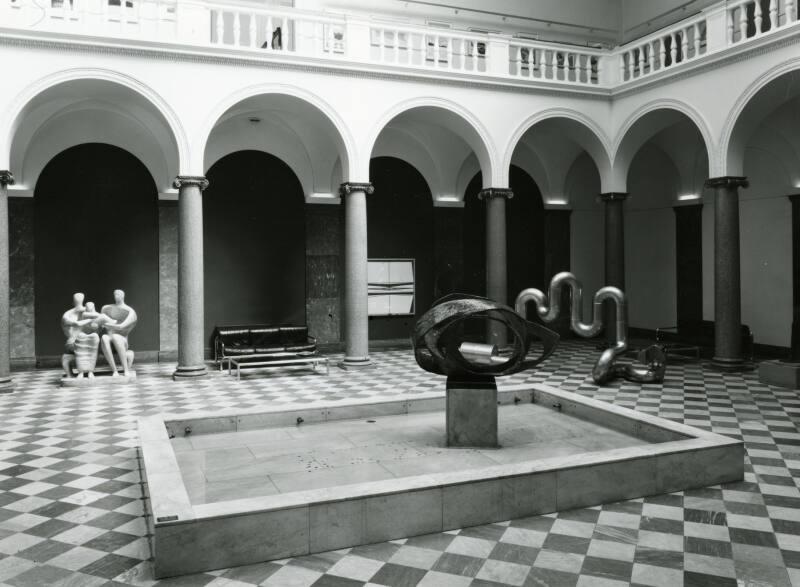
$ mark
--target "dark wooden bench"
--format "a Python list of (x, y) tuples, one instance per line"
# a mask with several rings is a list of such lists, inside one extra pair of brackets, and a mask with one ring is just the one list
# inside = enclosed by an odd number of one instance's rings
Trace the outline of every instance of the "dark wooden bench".
[(316, 353), (317, 349), (316, 339), (308, 335), (308, 330), (306, 326), (241, 325), (237, 326), (217, 326), (214, 331), (214, 358), (221, 371), (224, 361), (234, 358), (241, 358), (257, 355), (261, 357), (272, 355), (284, 357), (291, 354), (308, 356)]

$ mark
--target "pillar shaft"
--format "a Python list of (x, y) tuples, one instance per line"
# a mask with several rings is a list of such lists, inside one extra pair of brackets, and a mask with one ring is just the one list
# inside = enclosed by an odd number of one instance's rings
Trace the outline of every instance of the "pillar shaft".
[[(506, 200), (513, 197), (513, 193), (510, 189), (502, 188), (488, 188), (479, 192), (478, 197), (486, 202), (486, 275), (487, 297), (502, 304), (508, 304), (507, 277), (507, 241), (506, 218)], [(496, 323), (490, 322), (488, 333), (489, 343), (504, 347), (508, 339), (505, 328)]]
[(0, 171), (0, 392), (11, 391), (12, 385), (10, 370), (10, 287), (9, 276), (10, 272), (9, 257), (9, 229), (8, 206), (8, 191), (7, 186), (14, 183), (13, 175), (8, 171)]
[[(624, 209), (623, 205), (627, 197), (626, 193), (613, 192), (601, 194), (601, 199), (605, 204), (605, 251), (604, 255), (605, 277), (605, 285), (613, 286), (625, 291)], [(605, 303), (605, 325), (606, 339), (609, 344), (615, 344), (617, 339), (616, 322), (616, 309), (613, 303)]]
[(741, 341), (740, 243), (738, 187), (748, 187), (747, 179), (743, 177), (721, 177), (708, 179), (705, 185), (715, 190), (714, 270), (715, 328), (715, 349), (712, 363), (721, 369), (736, 370), (744, 365)]
[(174, 185), (179, 190), (178, 217), (178, 365), (173, 378), (203, 377), (207, 374), (204, 359), (204, 284), (203, 261), (203, 221), (202, 192), (208, 185), (206, 178), (181, 176), (175, 179)]
[(374, 192), (373, 186), (368, 183), (343, 183), (339, 191), (344, 200), (345, 210), (345, 245), (344, 258), (345, 278), (344, 282), (345, 350), (345, 358), (341, 365), (344, 369), (371, 366), (369, 355), (368, 309), (368, 286), (367, 265), (368, 259), (367, 236), (367, 211), (366, 196)]

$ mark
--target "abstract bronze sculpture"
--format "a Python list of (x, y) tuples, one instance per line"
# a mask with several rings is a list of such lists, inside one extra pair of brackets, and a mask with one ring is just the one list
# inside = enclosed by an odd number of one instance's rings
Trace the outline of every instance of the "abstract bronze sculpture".
[[(546, 359), (556, 347), (559, 335), (544, 327), (527, 321), (509, 307), (479, 296), (451, 295), (438, 300), (416, 323), (412, 340), (416, 361), (426, 371), (447, 376), (446, 393), (446, 415), (447, 445), (453, 447), (473, 447), (494, 448), (498, 446), (497, 391), (495, 377), (512, 374), (534, 366)], [(510, 352), (499, 353), (496, 345), (468, 340), (467, 325), (472, 321), (478, 330), (477, 338), (484, 340), (483, 336), (492, 325), (502, 325), (513, 337)], [(527, 358), (535, 338), (541, 339), (543, 350), (537, 358)]]
[[(432, 373), (450, 376), (496, 376), (509, 375), (536, 366), (551, 355), (559, 340), (558, 334), (538, 324), (529, 322), (509, 307), (483, 297), (460, 294), (452, 294), (439, 299), (416, 323), (412, 340), (416, 360), (420, 367)], [(495, 346), (464, 341), (464, 322), (471, 319), (482, 320), (487, 328), (493, 322), (504, 325), (513, 336), (511, 352), (507, 357), (498, 357)], [(537, 338), (541, 340), (544, 348), (542, 354), (536, 358), (527, 358), (531, 343)]]
[(562, 272), (553, 277), (550, 284), (549, 296), (537, 289), (531, 288), (522, 291), (516, 299), (515, 308), (520, 315), (525, 315), (527, 302), (534, 302), (539, 316), (545, 322), (550, 322), (556, 319), (560, 313), (561, 288), (567, 285), (572, 291), (571, 328), (576, 334), (588, 338), (598, 335), (603, 327), (602, 318), (602, 305), (608, 299), (616, 304), (617, 337), (616, 344), (604, 350), (593, 369), (592, 374), (595, 383), (601, 386), (617, 376), (636, 382), (663, 382), (666, 366), (666, 355), (660, 347), (654, 345), (639, 353), (639, 359), (647, 362), (647, 366), (635, 366), (631, 364), (616, 364), (617, 359), (627, 351), (627, 307), (625, 295), (620, 289), (610, 286), (601, 288), (594, 296), (592, 321), (586, 324), (582, 320), (582, 286), (575, 276), (568, 272)]

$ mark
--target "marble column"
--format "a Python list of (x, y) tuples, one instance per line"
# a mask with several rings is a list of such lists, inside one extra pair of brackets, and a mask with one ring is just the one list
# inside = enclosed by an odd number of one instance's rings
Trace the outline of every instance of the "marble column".
[(8, 185), (14, 184), (14, 178), (10, 171), (2, 170), (0, 174), (0, 394), (13, 391), (13, 384), (10, 374), (10, 291), (9, 238), (8, 195)]
[[(478, 193), (478, 198), (486, 201), (486, 277), (487, 297), (502, 304), (508, 304), (507, 279), (507, 245), (506, 222), (506, 199), (513, 198), (513, 190), (506, 188), (485, 188)], [(507, 343), (507, 334), (503, 326), (495, 322), (491, 322), (488, 333), (489, 343), (504, 347)]]
[[(605, 251), (604, 255), (605, 275), (605, 285), (614, 286), (624, 291), (625, 287), (624, 213), (623, 203), (628, 198), (628, 193), (616, 192), (610, 192), (599, 195), (605, 206)], [(617, 339), (616, 322), (616, 307), (610, 302), (605, 303), (605, 324), (606, 342), (610, 345), (615, 344)]]
[(208, 182), (203, 176), (178, 176), (174, 182), (174, 187), (179, 190), (178, 211), (178, 366), (172, 378), (176, 379), (204, 377), (207, 373), (204, 358), (204, 293), (203, 252), (203, 220), (202, 191), (208, 186)]
[(734, 371), (742, 369), (745, 365), (743, 358), (741, 339), (740, 245), (738, 187), (748, 187), (748, 180), (744, 177), (727, 176), (707, 179), (705, 187), (715, 189), (714, 239), (715, 350), (712, 365), (722, 370)]
[(340, 194), (344, 201), (345, 209), (344, 292), (344, 312), (345, 358), (339, 366), (346, 369), (368, 367), (372, 365), (369, 354), (368, 309), (368, 286), (367, 263), (368, 257), (367, 242), (367, 210), (366, 197), (375, 191), (371, 183), (346, 183), (340, 185)]

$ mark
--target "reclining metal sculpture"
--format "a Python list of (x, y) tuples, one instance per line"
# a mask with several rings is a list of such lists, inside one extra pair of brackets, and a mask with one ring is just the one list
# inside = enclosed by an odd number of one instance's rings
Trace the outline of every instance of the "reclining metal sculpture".
[(627, 307), (625, 295), (620, 289), (612, 286), (603, 287), (594, 295), (592, 321), (588, 323), (583, 322), (582, 285), (572, 273), (562, 272), (553, 277), (550, 284), (549, 296), (540, 290), (533, 288), (523, 290), (517, 297), (515, 304), (516, 312), (522, 316), (526, 316), (526, 304), (531, 301), (535, 303), (538, 316), (546, 323), (554, 321), (561, 313), (561, 288), (567, 285), (572, 291), (571, 318), (570, 323), (573, 331), (580, 336), (588, 338), (598, 335), (603, 327), (602, 312), (603, 303), (607, 300), (612, 300), (616, 306), (616, 343), (603, 351), (592, 371), (593, 381), (600, 386), (617, 377), (622, 377), (633, 382), (661, 382), (664, 378), (666, 366), (666, 355), (660, 347), (652, 346), (639, 353), (639, 361), (647, 362), (646, 366), (637, 366), (630, 364), (616, 364), (617, 359), (627, 351)]

